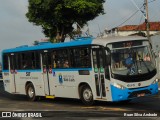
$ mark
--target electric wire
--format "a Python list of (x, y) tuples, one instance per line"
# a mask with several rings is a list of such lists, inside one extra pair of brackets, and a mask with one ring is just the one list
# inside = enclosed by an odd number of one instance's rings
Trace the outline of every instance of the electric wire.
[[(115, 28), (119, 27), (125, 23), (138, 13), (139, 11), (143, 13), (143, 17), (144, 16), (144, 12), (140, 9), (142, 9), (142, 6), (143, 8), (145, 4), (144, 4), (136, 11), (128, 18), (123, 22), (117, 26), (113, 28)], [(156, 2), (155, 1), (157, 0), (153, 0), (149, 2), (148, 3)]]

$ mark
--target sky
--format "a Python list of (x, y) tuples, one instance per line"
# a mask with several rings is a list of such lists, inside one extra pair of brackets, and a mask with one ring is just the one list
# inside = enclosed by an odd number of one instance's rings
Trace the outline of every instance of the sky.
[[(33, 25), (33, 23), (29, 23), (26, 17), (25, 18), (26, 11), (27, 13), (28, 0), (0, 0), (1, 1), (0, 6), (0, 52), (4, 49), (12, 48), (15, 47), (23, 45), (32, 45), (35, 40), (40, 40), (45, 38), (45, 36), (43, 35), (41, 27)], [(110, 29), (118, 26), (122, 23), (131, 15), (136, 11), (139, 9), (133, 4), (135, 2), (138, 7), (142, 7), (144, 0), (107, 0), (104, 4), (104, 9), (106, 14), (102, 15), (101, 15), (93, 20), (88, 22), (90, 33), (91, 34), (95, 36), (99, 33), (104, 31), (104, 29)], [(152, 21), (160, 21), (160, 13), (159, 15), (160, 7), (160, 0), (149, 0), (149, 11), (149, 20)], [(129, 24), (139, 24), (143, 22), (144, 22), (144, 17), (142, 17), (142, 13), (139, 11), (135, 16), (124, 24), (122, 25)], [(150, 2), (153, 1), (155, 2)]]

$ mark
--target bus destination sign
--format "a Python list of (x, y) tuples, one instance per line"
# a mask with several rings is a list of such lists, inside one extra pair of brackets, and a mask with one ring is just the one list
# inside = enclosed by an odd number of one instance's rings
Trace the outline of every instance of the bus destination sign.
[(112, 47), (115, 48), (128, 47), (138, 46), (142, 45), (142, 41), (126, 41), (124, 42), (116, 42), (112, 44)]

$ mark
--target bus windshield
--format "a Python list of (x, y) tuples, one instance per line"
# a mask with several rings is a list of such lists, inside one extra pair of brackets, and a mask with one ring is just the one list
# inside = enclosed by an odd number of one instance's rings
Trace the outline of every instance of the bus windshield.
[(151, 52), (149, 48), (149, 46), (141, 46), (137, 47), (125, 48), (112, 49), (111, 52), (111, 66), (112, 72), (113, 74), (122, 75), (127, 75), (131, 76), (135, 75), (144, 74), (148, 73), (154, 70), (155, 68), (155, 62), (152, 57)]

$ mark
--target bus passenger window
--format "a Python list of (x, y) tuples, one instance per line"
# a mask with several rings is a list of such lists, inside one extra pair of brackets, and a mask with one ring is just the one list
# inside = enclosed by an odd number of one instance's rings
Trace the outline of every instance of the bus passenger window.
[(68, 60), (65, 60), (63, 67), (65, 68), (69, 68), (69, 65)]
[(71, 66), (75, 68), (90, 68), (91, 66), (91, 60), (90, 49), (86, 47), (87, 48), (82, 47), (84, 48), (75, 48), (70, 50), (71, 62)]
[(23, 66), (23, 69), (27, 69), (29, 66), (28, 67), (28, 62), (25, 62)]
[(67, 66), (68, 57), (68, 53), (67, 49), (59, 49), (61, 50), (56, 50), (52, 52), (52, 58), (51, 56), (53, 67), (54, 68), (69, 68), (69, 61)]
[(9, 65), (8, 60), (8, 55), (4, 54), (3, 57), (3, 62), (4, 68), (2, 69), (7, 70), (9, 69), (8, 63)]

